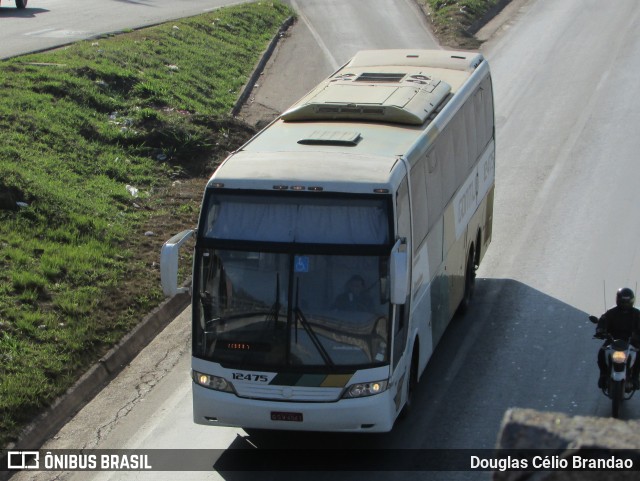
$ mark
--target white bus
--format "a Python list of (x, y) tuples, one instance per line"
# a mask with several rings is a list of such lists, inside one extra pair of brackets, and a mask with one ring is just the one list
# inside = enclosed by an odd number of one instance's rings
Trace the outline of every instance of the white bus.
[(180, 233), (166, 243), (161, 256), (162, 285), (167, 296), (177, 293), (178, 249), (189, 236), (196, 235), (192, 289), (193, 343), (192, 362), (194, 423), (214, 426), (315, 431), (383, 432), (391, 430), (455, 311), (467, 309), (474, 285), (475, 272), (491, 240), (494, 184), (494, 122), (492, 84), (488, 64), (479, 53), (418, 50), (362, 51), (224, 161), (208, 181), (197, 230)]

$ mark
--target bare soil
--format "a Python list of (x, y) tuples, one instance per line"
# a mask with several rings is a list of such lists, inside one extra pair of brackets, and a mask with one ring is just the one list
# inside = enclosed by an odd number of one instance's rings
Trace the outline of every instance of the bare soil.
[[(205, 187), (211, 175), (217, 167), (229, 154), (247, 141), (255, 132), (254, 128), (235, 120), (217, 122), (217, 129), (212, 134), (215, 147), (209, 152), (183, 163), (178, 170), (181, 174), (165, 186), (155, 189), (150, 197), (142, 199), (132, 199), (132, 205), (147, 214), (147, 221), (141, 224), (130, 236), (124, 248), (131, 253), (127, 263), (128, 269), (119, 285), (107, 292), (96, 315), (105, 319), (122, 318), (124, 313), (130, 317), (129, 321), (124, 320), (122, 324), (123, 330), (122, 334), (161, 302), (159, 258), (163, 243), (174, 235), (186, 229), (196, 228)], [(181, 264), (185, 274), (191, 266), (191, 254), (188, 248), (183, 250), (183, 258)], [(111, 346), (106, 343), (100, 349), (104, 354)], [(98, 325), (110, 325), (106, 322), (98, 322)]]

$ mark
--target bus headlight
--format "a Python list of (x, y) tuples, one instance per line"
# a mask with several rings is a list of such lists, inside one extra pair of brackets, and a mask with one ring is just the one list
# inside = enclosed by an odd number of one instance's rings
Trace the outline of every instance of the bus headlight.
[(383, 392), (387, 389), (388, 383), (387, 379), (386, 380), (371, 382), (363, 383), (359, 383), (351, 385), (344, 393), (343, 398), (357, 398), (375, 395)]
[(625, 351), (614, 351), (611, 357), (613, 362), (618, 364), (622, 364), (626, 361), (627, 355)]
[(232, 385), (225, 379), (223, 377), (215, 376), (197, 372), (198, 371), (192, 371), (192, 375), (195, 382), (199, 385), (214, 390), (233, 393), (234, 391)]

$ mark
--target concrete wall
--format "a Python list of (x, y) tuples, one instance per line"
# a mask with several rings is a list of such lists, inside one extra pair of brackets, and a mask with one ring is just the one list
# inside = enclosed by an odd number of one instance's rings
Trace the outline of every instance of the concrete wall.
[(640, 481), (640, 421), (623, 421), (607, 418), (599, 418), (578, 416), (572, 417), (562, 414), (523, 409), (511, 409), (505, 413), (497, 442), (496, 449), (533, 450), (544, 449), (544, 453), (568, 459), (575, 455), (587, 455), (588, 451), (593, 449), (614, 450), (632, 450), (635, 471), (584, 471), (557, 470), (528, 472), (516, 471), (496, 471), (493, 475), (494, 481), (578, 481)]

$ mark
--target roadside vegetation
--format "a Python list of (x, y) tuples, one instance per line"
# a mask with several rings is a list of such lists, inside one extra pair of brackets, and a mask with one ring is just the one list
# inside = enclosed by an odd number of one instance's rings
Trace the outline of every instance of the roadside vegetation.
[(442, 45), (447, 47), (472, 50), (479, 48), (480, 43), (474, 36), (478, 29), (490, 18), (486, 17), (497, 7), (503, 6), (511, 0), (417, 0), (424, 10), (432, 25), (433, 30)]
[(68, 388), (91, 365), (162, 300), (157, 263), (161, 242), (182, 229), (194, 225), (206, 179), (219, 161), (253, 134), (253, 130), (231, 119), (229, 113), (258, 59), (291, 11), (279, 2), (262, 2), (221, 9), (208, 14), (114, 36), (82, 42), (53, 51), (0, 61), (0, 320), (0, 446), (14, 441), (21, 428)]

